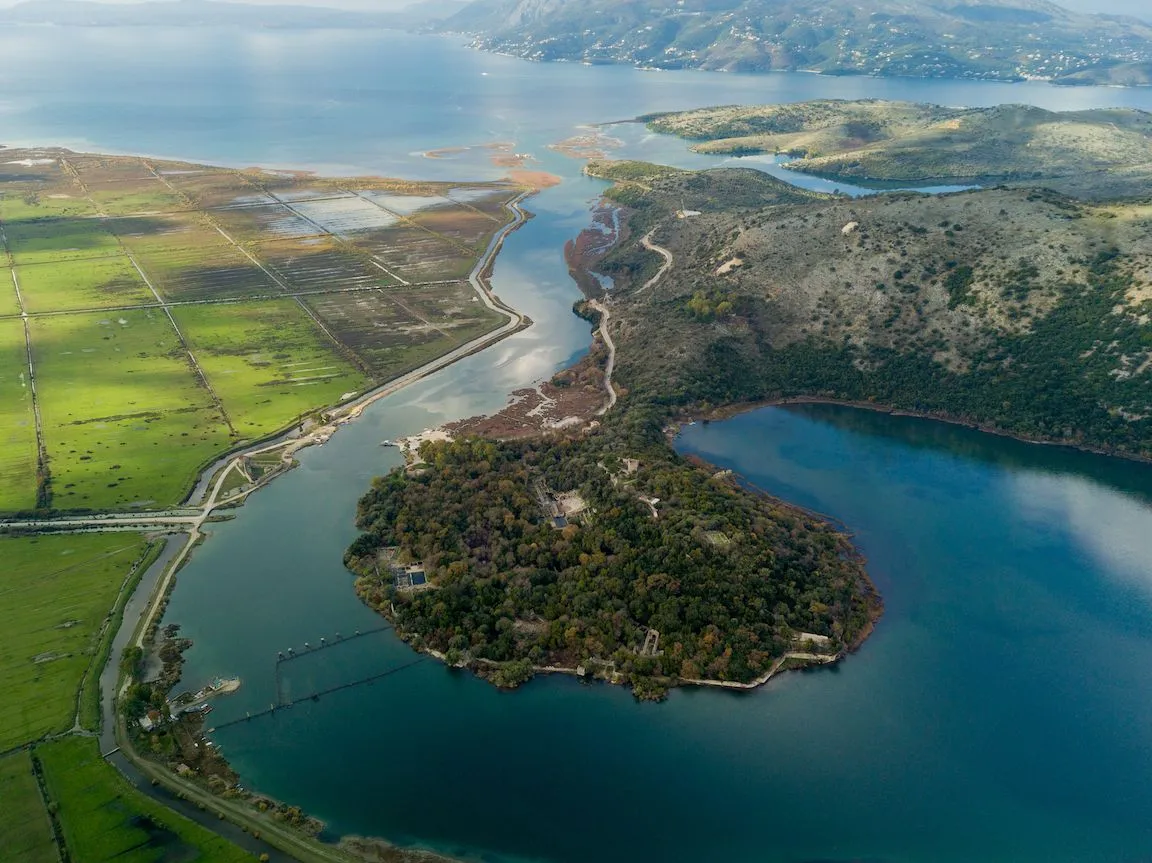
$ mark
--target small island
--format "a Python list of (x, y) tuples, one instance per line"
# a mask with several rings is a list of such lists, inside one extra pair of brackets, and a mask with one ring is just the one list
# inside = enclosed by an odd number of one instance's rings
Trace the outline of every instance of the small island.
[(539, 672), (563, 672), (630, 685), (640, 699), (661, 699), (671, 685), (689, 683), (751, 688), (781, 669), (834, 661), (859, 645), (869, 634), (882, 606), (848, 538), (814, 515), (740, 486), (729, 473), (681, 459), (666, 445), (654, 415), (641, 413), (587, 426), (587, 433), (555, 434), (509, 442), (472, 437), (422, 442), (416, 462), (378, 479), (359, 505), (361, 535), (346, 555), (361, 599), (391, 620), (402, 639), (454, 666), (466, 666), (499, 686), (515, 687)]

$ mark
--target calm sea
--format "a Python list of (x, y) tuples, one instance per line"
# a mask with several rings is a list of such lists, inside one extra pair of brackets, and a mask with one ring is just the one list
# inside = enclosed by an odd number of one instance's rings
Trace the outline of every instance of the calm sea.
[[(927, 422), (830, 407), (765, 410), (686, 431), (679, 444), (779, 495), (840, 518), (854, 532), (887, 601), (887, 614), (865, 648), (836, 669), (785, 676), (754, 693), (677, 692), (663, 705), (638, 705), (623, 689), (541, 679), (510, 696), (431, 661), (215, 735), (247, 785), (303, 806), (328, 822), (331, 834), (374, 834), (483, 860), (622, 861), (1141, 861), (1152, 852), (1152, 468), (1023, 444)], [(498, 175), (478, 152), (438, 161), (421, 157), (430, 148), (510, 139), (566, 182), (531, 200), (537, 217), (510, 239), (495, 269), (496, 290), (537, 322), (534, 327), (379, 404), (245, 506), (182, 569), (168, 616), (196, 641), (186, 666), (188, 682), (238, 673), (244, 688), (215, 708), (217, 724), (263, 708), (276, 698), (275, 653), (380, 624), (356, 599), (340, 556), (352, 538), (355, 501), (374, 475), (393, 467), (396, 455), (378, 442), (501, 405), (509, 391), (552, 373), (588, 347), (588, 327), (569, 313), (576, 294), (559, 251), (584, 225), (602, 185), (579, 176), (580, 164), (545, 149), (583, 124), (706, 104), (876, 97), (974, 105), (1020, 101), (1055, 108), (1125, 105), (1152, 107), (1152, 91), (773, 75), (641, 72), (626, 68), (536, 64), (468, 51), (449, 39), (374, 33), (242, 33), (226, 30), (12, 28), (0, 33), (0, 141), (168, 156), (223, 163), (464, 179)], [(415, 655), (384, 632), (294, 661), (281, 670), (282, 691), (296, 697), (410, 662)], [(616, 128), (626, 154), (688, 166), (720, 163), (630, 125)]]

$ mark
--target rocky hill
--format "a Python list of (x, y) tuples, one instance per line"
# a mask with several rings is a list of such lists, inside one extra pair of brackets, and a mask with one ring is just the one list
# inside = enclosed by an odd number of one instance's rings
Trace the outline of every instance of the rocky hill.
[(1152, 59), (1152, 27), (1138, 19), (1076, 13), (1044, 0), (1007, 0), (1001, 3), (960, 0), (657, 0), (478, 0), (445, 22), (443, 28), (472, 35), (476, 46), (534, 59), (627, 63), (650, 68), (701, 68), (739, 71), (812, 70), (826, 73), (1012, 80), (1027, 78), (1058, 80)]
[[(625, 240), (598, 266), (617, 280), (610, 301), (617, 352), (616, 379), (636, 398), (671, 407), (721, 405), (803, 395), (866, 402), (935, 415), (1032, 438), (1066, 442), (1123, 453), (1152, 456), (1152, 204), (1086, 203), (1047, 190), (1005, 187), (940, 196), (896, 192), (863, 199), (816, 197), (796, 202), (796, 192), (781, 183), (779, 202), (769, 200), (770, 178), (744, 168), (682, 173), (609, 162), (591, 166), (590, 172), (618, 180), (609, 196), (625, 204), (631, 213)], [(760, 200), (725, 205), (726, 196), (708, 190), (749, 184), (761, 190)], [(653, 286), (643, 288), (663, 261), (642, 239), (671, 253), (674, 263)]]
[(794, 170), (842, 178), (853, 182), (976, 181), (1040, 181), (1096, 197), (1142, 192), (1135, 178), (1152, 179), (1152, 114), (1128, 108), (1057, 113), (1025, 105), (1003, 105), (985, 108), (952, 108), (907, 102), (822, 100), (802, 103), (753, 107), (731, 106), (644, 117), (650, 128), (692, 140), (695, 151), (714, 153), (781, 153), (796, 157), (788, 166)]

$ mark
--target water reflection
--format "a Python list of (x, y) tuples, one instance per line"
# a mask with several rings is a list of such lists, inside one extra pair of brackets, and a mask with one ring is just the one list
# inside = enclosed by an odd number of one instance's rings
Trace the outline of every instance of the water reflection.
[(1139, 462), (1106, 458), (1065, 447), (1032, 443), (980, 432), (960, 425), (910, 417), (895, 417), (889, 413), (834, 405), (797, 405), (782, 406), (781, 410), (807, 417), (818, 416), (821, 423), (878, 441), (889, 440), (894, 427), (899, 426), (902, 443), (908, 449), (927, 452), (944, 451), (966, 459), (1007, 469), (1028, 467), (1032, 472), (1050, 470), (1061, 475), (1081, 470), (1097, 478), (1107, 486), (1126, 492), (1139, 501), (1152, 505), (1152, 469)]
[(1028, 472), (1014, 475), (1011, 484), (1012, 503), (1024, 517), (1053, 531), (1070, 536), (1096, 563), (1098, 568), (1136, 588), (1152, 599), (1152, 507), (1148, 497), (1124, 492), (1085, 478)]

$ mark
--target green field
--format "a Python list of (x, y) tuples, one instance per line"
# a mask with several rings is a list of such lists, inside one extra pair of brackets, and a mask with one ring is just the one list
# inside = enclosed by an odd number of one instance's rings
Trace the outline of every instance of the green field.
[(98, 632), (132, 564), (142, 556), (146, 543), (140, 535), (129, 533), (50, 535), (35, 537), (0, 537), (0, 558), (4, 563), (0, 581), (0, 688), (0, 751), (40, 738), (44, 734), (68, 730), (73, 725), (78, 687), (95, 650)]
[(19, 751), (0, 758), (0, 800), (4, 801), (0, 809), (0, 848), (7, 859), (24, 863), (58, 863), (58, 856), (49, 821), (34, 774), (30, 752)]
[(257, 437), (277, 430), (306, 412), (340, 401), (344, 394), (360, 392), (371, 385), (369, 379), (355, 368), (294, 299), (252, 303), (179, 307), (173, 310), (177, 323), (238, 431), (245, 437)]
[(69, 188), (67, 192), (58, 189), (54, 194), (41, 195), (35, 194), (8, 194), (0, 192), (0, 221), (11, 222), (64, 217), (84, 217), (96, 215), (95, 209), (87, 199), (81, 196), (79, 189)]
[(124, 182), (89, 183), (88, 187), (92, 198), (102, 212), (111, 215), (123, 215), (144, 212), (167, 212), (187, 209), (187, 205), (178, 197), (167, 189), (161, 181), (153, 179)]
[[(463, 190), (471, 203), (449, 200), (455, 185), (362, 178), (353, 182), (115, 156), (13, 149), (0, 183), (0, 216), (8, 253), (0, 261), (0, 513), (39, 507), (61, 511), (159, 509), (180, 503), (202, 465), (242, 441), (260, 438), (307, 414), (404, 373), (499, 325), (501, 317), (485, 309), (465, 279), (491, 235), (510, 216), (503, 202), (517, 192), (509, 183), (475, 184)], [(21, 354), (18, 314), (27, 313), (46, 459), (41, 473)], [(24, 309), (11, 283), (18, 278)], [(456, 278), (455, 284), (414, 284)]]
[(36, 754), (43, 768), (49, 799), (58, 806), (58, 818), (71, 858), (79, 863), (154, 863), (226, 863), (255, 860), (253, 856), (138, 792), (111, 766), (101, 760), (95, 740), (72, 737), (37, 747)]
[(166, 315), (158, 309), (32, 318), (33, 353), (52, 483), (52, 503), (58, 508), (116, 508), (175, 504), (181, 499), (201, 464), (230, 444), (229, 430), (208, 392), (199, 381)]
[(113, 256), (82, 260), (70, 260), (19, 266), (18, 273), (25, 308), (28, 313), (146, 304), (157, 300), (126, 255), (118, 254)]
[(0, 316), (7, 315), (17, 315), (21, 312), (10, 268), (6, 267), (0, 267)]
[(121, 250), (116, 237), (107, 231), (102, 219), (94, 218), (60, 218), (22, 222), (9, 222), (5, 224), (5, 231), (13, 258), (17, 265), (93, 258), (120, 254)]
[(29, 387), (23, 322), (18, 319), (0, 321), (0, 511), (30, 509), (35, 505), (37, 494), (37, 444), (31, 391)]

